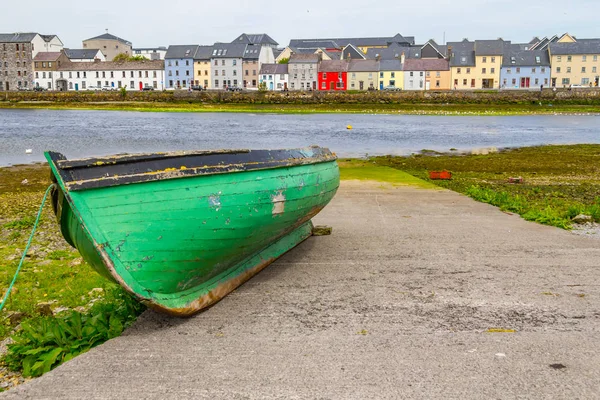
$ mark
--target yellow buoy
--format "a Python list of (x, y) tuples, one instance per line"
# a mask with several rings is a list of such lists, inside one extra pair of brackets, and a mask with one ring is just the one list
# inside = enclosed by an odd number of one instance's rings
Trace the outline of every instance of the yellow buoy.
[(354, 128), (350, 125), (348, 125), (347, 128), (348, 130), (352, 130)]

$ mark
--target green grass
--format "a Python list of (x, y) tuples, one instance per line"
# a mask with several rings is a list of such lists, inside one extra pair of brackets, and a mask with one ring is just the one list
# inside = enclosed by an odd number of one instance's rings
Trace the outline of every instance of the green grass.
[(399, 186), (413, 186), (426, 189), (439, 189), (436, 185), (415, 177), (407, 173), (394, 168), (387, 167), (378, 165), (372, 162), (354, 159), (346, 159), (338, 161), (340, 169), (340, 176), (342, 180), (366, 180), (390, 183)]
[(501, 104), (384, 104), (379, 103), (373, 104), (365, 103), (351, 104), (256, 104), (242, 103), (238, 104), (196, 103), (185, 102), (177, 103), (155, 102), (114, 102), (64, 103), (46, 102), (42, 103), (30, 102), (24, 103), (0, 101), (0, 108), (65, 109), (98, 110), (148, 112), (204, 112), (294, 114), (325, 114), (334, 113), (423, 115), (480, 116), (525, 115), (553, 114), (600, 113), (600, 107), (592, 105), (575, 105), (565, 104), (561, 105)]
[[(16, 340), (28, 349), (10, 347), (7, 361), (11, 367), (32, 376), (36, 376), (72, 356), (88, 349), (90, 345), (98, 344), (120, 331), (118, 326), (125, 326), (133, 321), (143, 308), (128, 303), (124, 290), (97, 274), (63, 238), (49, 202), (47, 202), (30, 250), (4, 309), (0, 314), (0, 341), (12, 334), (19, 321), (24, 329), (16, 334)], [(6, 168), (0, 168), (0, 247), (0, 287), (3, 295), (14, 275), (35, 219), (36, 214), (45, 190), (50, 183), (50, 171), (47, 164)], [(65, 318), (80, 318), (84, 321), (95, 321), (82, 335), (60, 334)], [(52, 308), (70, 309), (55, 316), (41, 316), (38, 303), (52, 302)], [(32, 355), (47, 358), (42, 367), (33, 365), (41, 360), (37, 358), (30, 366), (23, 360)], [(54, 335), (61, 341), (61, 353), (54, 351), (57, 347), (50, 349)], [(110, 324), (111, 318), (115, 318), (111, 330), (103, 330), (104, 322)], [(29, 180), (28, 186), (20, 184), (23, 179)], [(22, 317), (20, 321), (13, 317), (18, 312)], [(43, 336), (35, 340), (33, 331)]]
[[(415, 155), (408, 157), (379, 157), (371, 160), (379, 165), (399, 169), (424, 180), (428, 180), (428, 171), (437, 170), (450, 170), (454, 178), (450, 181), (430, 181), (436, 185), (462, 193), (480, 201), (494, 205), (505, 211), (519, 214), (525, 219), (566, 229), (572, 228), (572, 218), (579, 214), (590, 215), (596, 222), (600, 222), (600, 145), (565, 145), (522, 148), (484, 155), (437, 155), (433, 156)], [(508, 184), (509, 177), (523, 177), (524, 184)]]

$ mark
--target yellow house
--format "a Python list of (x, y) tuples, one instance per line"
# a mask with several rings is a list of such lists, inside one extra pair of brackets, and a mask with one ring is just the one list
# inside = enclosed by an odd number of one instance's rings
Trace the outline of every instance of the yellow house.
[(551, 59), (551, 86), (560, 88), (565, 87), (579, 86), (586, 87), (598, 87), (600, 83), (600, 39), (576, 39), (566, 33), (557, 41), (549, 44), (548, 48)]
[(199, 46), (194, 57), (194, 76), (193, 81), (195, 85), (203, 87), (207, 89), (212, 89), (211, 74), (211, 58), (213, 50), (213, 46)]
[(379, 61), (375, 60), (352, 60), (349, 65), (348, 72), (348, 81), (347, 90), (374, 90), (378, 88)]
[(476, 65), (475, 56), (475, 43), (466, 39), (460, 42), (448, 42), (448, 54), (450, 58), (451, 89), (456, 90), (472, 90), (477, 89), (477, 85), (475, 69)]
[(475, 61), (474, 76), (470, 79), (475, 79), (475, 85), (477, 89), (500, 89), (500, 76), (502, 65), (505, 46), (510, 46), (510, 42), (506, 42), (501, 39), (496, 40), (476, 40), (474, 48), (475, 54)]
[(404, 90), (404, 79), (403, 66), (401, 60), (397, 59), (392, 60), (383, 60), (379, 61), (379, 72), (378, 87), (381, 91), (385, 88), (395, 88), (400, 90)]

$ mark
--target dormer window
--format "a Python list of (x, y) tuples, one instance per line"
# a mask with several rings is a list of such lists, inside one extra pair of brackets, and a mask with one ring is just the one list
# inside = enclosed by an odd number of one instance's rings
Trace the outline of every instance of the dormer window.
[(514, 57), (511, 57), (511, 64), (516, 64), (516, 57), (512, 56)]
[(461, 63), (466, 63), (467, 59), (466, 61), (466, 57), (461, 57)]
[(541, 63), (541, 60), (540, 56), (536, 56), (536, 63), (539, 64)]

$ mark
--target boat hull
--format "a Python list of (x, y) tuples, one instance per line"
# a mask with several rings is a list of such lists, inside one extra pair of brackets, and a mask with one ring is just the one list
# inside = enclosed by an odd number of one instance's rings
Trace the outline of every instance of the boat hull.
[[(63, 236), (97, 272), (119, 284), (151, 308), (174, 315), (188, 316), (212, 305), (285, 253), (310, 237), (312, 229), (311, 219), (333, 198), (339, 185), (339, 171), (335, 159), (326, 159), (316, 163), (304, 163), (273, 168), (182, 176), (177, 178), (146, 180), (132, 184), (103, 186), (72, 190), (59, 169), (59, 165), (49, 157), (58, 186), (53, 200)], [(82, 185), (81, 181), (74, 180), (72, 185)]]

